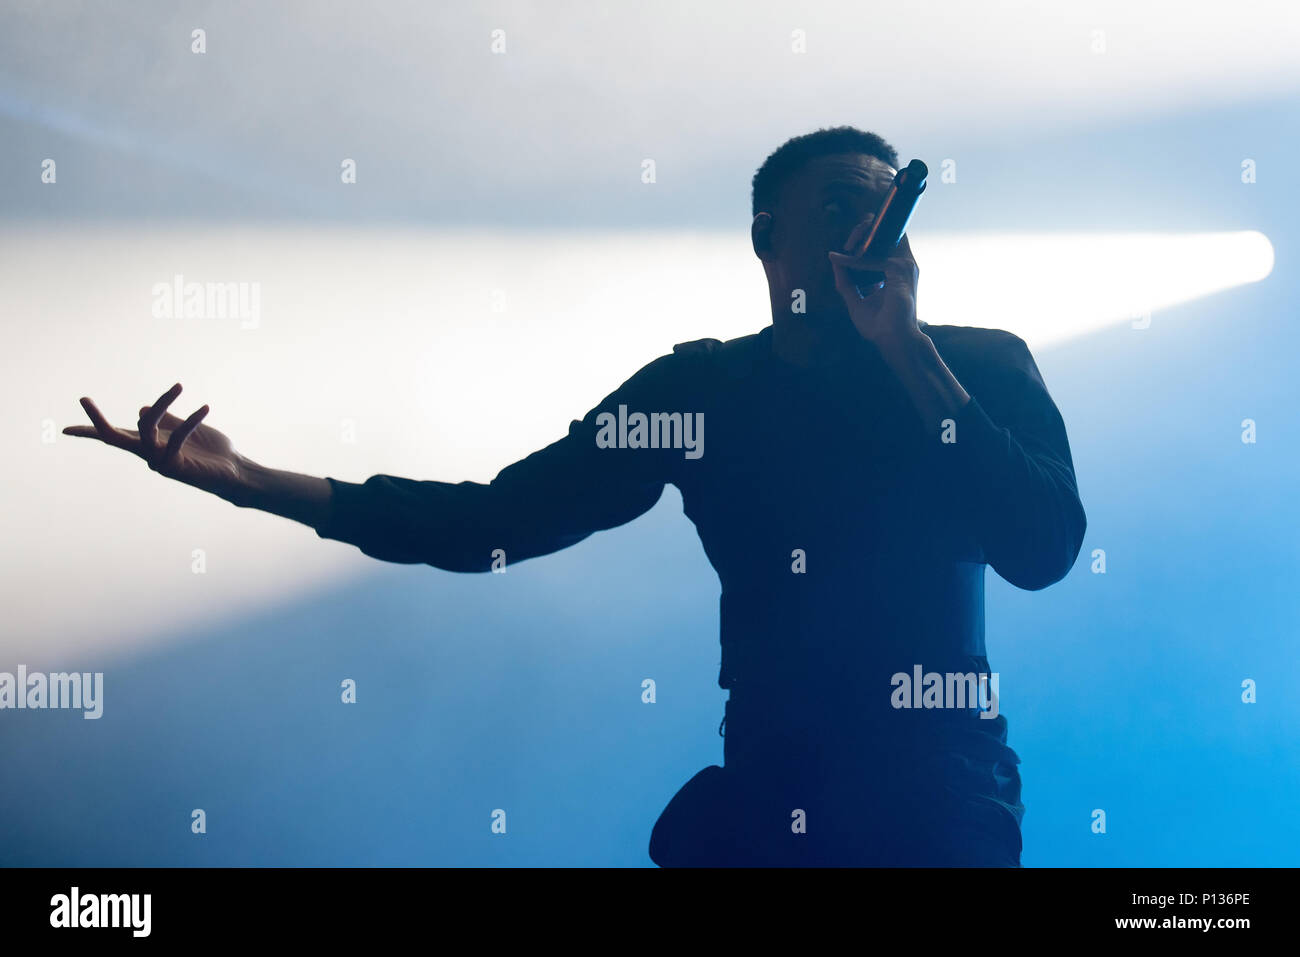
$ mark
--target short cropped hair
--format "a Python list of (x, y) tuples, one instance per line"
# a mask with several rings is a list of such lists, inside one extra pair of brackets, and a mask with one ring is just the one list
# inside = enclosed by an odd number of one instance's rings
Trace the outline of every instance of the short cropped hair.
[(784, 185), (809, 161), (820, 156), (842, 153), (861, 153), (880, 159), (897, 170), (900, 160), (893, 147), (877, 134), (860, 130), (849, 125), (831, 128), (825, 128), (789, 139), (769, 156), (754, 175), (752, 186), (752, 216), (765, 209), (770, 211)]

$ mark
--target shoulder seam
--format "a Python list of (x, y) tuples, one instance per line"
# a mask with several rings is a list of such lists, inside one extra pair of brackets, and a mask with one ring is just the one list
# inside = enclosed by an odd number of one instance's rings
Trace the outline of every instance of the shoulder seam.
[(673, 353), (695, 352), (710, 352), (721, 346), (722, 342), (715, 338), (703, 338), (674, 344), (673, 349)]

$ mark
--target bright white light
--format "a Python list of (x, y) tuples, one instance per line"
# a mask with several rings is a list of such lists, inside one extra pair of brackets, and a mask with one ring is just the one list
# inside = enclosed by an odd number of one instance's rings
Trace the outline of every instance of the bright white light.
[[(15, 327), (0, 395), (14, 452), (0, 481), (0, 534), (8, 546), (0, 557), (7, 625), (0, 653), (37, 669), (83, 649), (121, 650), (159, 636), (182, 637), (213, 617), (245, 614), (335, 578), (378, 569), (374, 561), (279, 518), (245, 511), (153, 474), (127, 454), (63, 435), (42, 443), (42, 432), (85, 420), (76, 398), (90, 394), (114, 423), (132, 428), (140, 406), (182, 380), (181, 415), (210, 403), (209, 424), (229, 434), (242, 453), (273, 467), (358, 481), (379, 472), (421, 479), (487, 481), (502, 467), (549, 443), (640, 367), (684, 340), (743, 336), (771, 322), (765, 281), (744, 229), (723, 233), (446, 233), (247, 229), (205, 231), (78, 228), (0, 231), (0, 280)], [(911, 240), (921, 269), (919, 308), (926, 322), (996, 327), (1018, 333), (1035, 348), (1267, 276), (1273, 265), (1272, 245), (1258, 232), (1185, 235), (919, 234)], [(161, 319), (152, 316), (152, 287), (180, 273), (191, 281), (261, 283), (261, 316), (255, 330), (234, 321)], [(207, 573), (193, 575), (190, 555), (198, 547), (207, 553)]]
[(921, 271), (918, 311), (930, 323), (1004, 328), (1041, 347), (1123, 320), (1144, 321), (1154, 312), (1269, 276), (1274, 264), (1273, 248), (1268, 238), (1258, 231), (1180, 234), (953, 234), (918, 237), (911, 242)]

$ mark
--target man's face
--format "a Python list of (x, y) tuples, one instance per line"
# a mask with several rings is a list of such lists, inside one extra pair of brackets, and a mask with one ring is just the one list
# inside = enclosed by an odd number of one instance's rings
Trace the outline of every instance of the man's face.
[(886, 162), (865, 154), (846, 153), (821, 156), (809, 162), (786, 183), (772, 212), (770, 253), (763, 257), (784, 295), (797, 288), (806, 290), (808, 317), (841, 315), (846, 310), (835, 285), (834, 274), (827, 255), (829, 251), (840, 252), (855, 226), (878, 209), (897, 171)]

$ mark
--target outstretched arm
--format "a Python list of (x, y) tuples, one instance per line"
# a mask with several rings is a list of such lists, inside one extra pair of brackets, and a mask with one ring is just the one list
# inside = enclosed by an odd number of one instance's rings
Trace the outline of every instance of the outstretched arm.
[(254, 507), (313, 526), (327, 518), (331, 491), (325, 479), (266, 468), (236, 452), (227, 436), (202, 422), (210, 408), (205, 404), (185, 420), (166, 411), (183, 390), (178, 382), (151, 406), (141, 407), (136, 431), (113, 427), (91, 399), (84, 397), (79, 401), (93, 424), (72, 426), (63, 429), (64, 434), (95, 439), (143, 458), (152, 471), (216, 495), (241, 506)]
[(627, 523), (651, 508), (661, 496), (665, 479), (642, 450), (600, 449), (596, 444), (595, 409), (585, 419), (573, 422), (566, 437), (503, 469), (490, 483), (419, 481), (380, 473), (358, 484), (327, 477), (331, 491), (329, 516), (315, 527), (319, 536), (352, 544), (371, 557), (398, 563), (424, 563), (453, 572), (484, 572), (490, 570), (496, 553), (508, 564), (561, 550), (600, 530)]
[(236, 505), (270, 512), (313, 527), (320, 537), (352, 543), (367, 555), (391, 562), (425, 563), (451, 571), (488, 571), (499, 548), (507, 564), (560, 550), (597, 532), (632, 520), (656, 504), (673, 467), (666, 450), (601, 448), (596, 443), (600, 413), (616, 413), (620, 404), (643, 410), (671, 407), (682, 383), (683, 360), (671, 354), (648, 364), (583, 418), (572, 423), (567, 436), (505, 469), (490, 483), (421, 481), (380, 474), (360, 484), (272, 469), (238, 455), (225, 435), (201, 423), (209, 408), (205, 405), (185, 421), (165, 411), (182, 391), (179, 382), (151, 407), (141, 408), (138, 432), (112, 428), (90, 399), (81, 400), (94, 425), (66, 427), (65, 434), (95, 438), (143, 457), (154, 471), (220, 496)]

